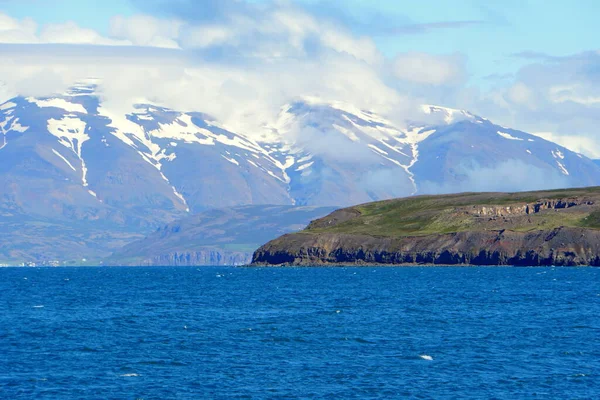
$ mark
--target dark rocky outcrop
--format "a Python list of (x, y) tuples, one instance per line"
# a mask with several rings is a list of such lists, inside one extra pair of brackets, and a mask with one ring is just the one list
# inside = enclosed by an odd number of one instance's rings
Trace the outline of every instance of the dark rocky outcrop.
[(260, 248), (254, 255), (253, 264), (284, 265), (373, 264), (390, 264), (394, 265), (413, 264), (452, 265), (500, 265), (531, 266), (554, 265), (559, 266), (600, 265), (600, 231), (580, 228), (558, 228), (550, 231), (539, 231), (528, 233), (502, 231), (490, 232), (464, 232), (440, 235), (397, 238), (382, 238), (361, 235), (323, 234), (318, 235), (306, 234), (287, 235)]
[(555, 199), (541, 200), (530, 204), (526, 204), (511, 206), (485, 206), (475, 207), (465, 210), (465, 212), (480, 216), (494, 216), (498, 217), (520, 215), (526, 215), (535, 214), (547, 210), (553, 210), (564, 209), (584, 205), (593, 205), (594, 201), (587, 199)]

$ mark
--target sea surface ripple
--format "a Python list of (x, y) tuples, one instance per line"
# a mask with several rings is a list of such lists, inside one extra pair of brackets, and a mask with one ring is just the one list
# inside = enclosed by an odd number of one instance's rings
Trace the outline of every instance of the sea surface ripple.
[(418, 398), (537, 398), (600, 399), (600, 268), (314, 268), (203, 268), (0, 268), (0, 399), (188, 399), (209, 398), (272, 399), (291, 398)]

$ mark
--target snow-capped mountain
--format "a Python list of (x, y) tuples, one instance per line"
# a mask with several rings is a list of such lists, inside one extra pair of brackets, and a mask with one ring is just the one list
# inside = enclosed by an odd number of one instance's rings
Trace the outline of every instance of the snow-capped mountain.
[[(313, 99), (304, 99), (283, 105), (277, 119), (265, 125), (262, 132), (235, 132), (202, 112), (180, 112), (151, 104), (137, 104), (133, 112), (122, 114), (107, 109), (95, 94), (93, 87), (78, 87), (65, 95), (48, 98), (15, 98), (0, 105), (0, 215), (7, 217), (22, 215), (47, 221), (77, 222), (78, 226), (142, 233), (179, 217), (209, 209), (251, 204), (287, 204), (325, 206), (343, 206), (376, 200), (424, 193), (481, 190), (535, 189), (600, 184), (600, 168), (589, 159), (538, 137), (503, 127), (468, 112), (435, 106), (423, 106), (422, 114), (414, 117), (413, 121), (424, 121), (433, 115), (438, 123), (432, 124), (413, 122), (403, 129), (379, 115), (341, 103), (326, 103)], [(107, 242), (114, 239), (107, 233)]]

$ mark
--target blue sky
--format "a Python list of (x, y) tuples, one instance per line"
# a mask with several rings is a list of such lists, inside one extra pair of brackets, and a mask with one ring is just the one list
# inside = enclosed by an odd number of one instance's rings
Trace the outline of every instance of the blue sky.
[[(383, 113), (408, 116), (412, 106), (425, 103), (466, 109), (505, 125), (542, 135), (575, 150), (600, 158), (600, 141), (597, 136), (600, 123), (600, 30), (600, 3), (593, 0), (558, 1), (526, 0), (505, 0), (498, 2), (479, 0), (367, 1), (281, 0), (0, 0), (0, 51), (4, 51), (5, 61), (0, 67), (0, 93), (32, 94), (58, 89), (90, 74), (105, 78), (106, 90), (114, 90), (113, 98), (152, 98), (174, 107), (203, 107), (217, 115), (238, 110), (230, 119), (253, 115), (263, 118), (291, 97), (315, 95), (331, 100), (342, 100)], [(190, 86), (204, 97), (188, 95)], [(136, 52), (121, 46), (136, 46)], [(131, 75), (120, 73), (131, 67)], [(33, 68), (20, 68), (27, 63)]]
[[(600, 35), (600, 26), (597, 21), (600, 10), (600, 4), (593, 0), (578, 0), (573, 2), (533, 0), (505, 0), (501, 2), (491, 2), (480, 0), (453, 1), (445, 0), (414, 1), (380, 0), (376, 2), (365, 0), (326, 1), (321, 0), (304, 0), (293, 2), (302, 5), (310, 11), (339, 22), (357, 34), (371, 36), (385, 55), (392, 57), (398, 52), (417, 51), (439, 54), (458, 52), (468, 56), (468, 67), (473, 79), (485, 84), (481, 79), (489, 75), (512, 73), (529, 61), (513, 55), (526, 52), (537, 52), (555, 56), (565, 56), (599, 47), (597, 40)], [(160, 16), (168, 13), (169, 8), (176, 9), (180, 1), (165, 2), (149, 0), (144, 1), (114, 0), (0, 0), (0, 10), (16, 18), (31, 17), (40, 24), (74, 21), (83, 27), (91, 28), (102, 33), (107, 33), (111, 17), (117, 15), (129, 16), (142, 12)], [(210, 7), (210, 1), (196, 1), (197, 8)]]
[(0, 0), (0, 10), (14, 17), (19, 18), (31, 17), (40, 24), (49, 23), (59, 23), (71, 20), (83, 26), (106, 32), (109, 24), (110, 18), (117, 14), (121, 14), (130, 15), (136, 11), (136, 8), (126, 0), (57, 0), (53, 1), (35, 0)]

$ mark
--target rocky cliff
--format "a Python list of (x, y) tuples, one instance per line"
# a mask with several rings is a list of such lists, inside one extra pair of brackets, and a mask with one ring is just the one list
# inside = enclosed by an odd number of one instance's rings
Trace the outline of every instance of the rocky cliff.
[(222, 248), (215, 247), (190, 251), (183, 250), (156, 254), (149, 254), (121, 262), (110, 262), (107, 264), (123, 264), (135, 266), (220, 266), (224, 265), (229, 266), (236, 266), (248, 264), (252, 258), (252, 252), (248, 251), (229, 251)]
[(531, 266), (554, 265), (559, 266), (600, 265), (600, 187), (564, 191), (520, 193), (514, 194), (488, 193), (417, 197), (367, 204), (337, 211), (322, 219), (315, 221), (304, 231), (283, 236), (264, 245), (253, 255), (253, 265), (330, 265), (381, 264), (404, 265), (424, 264), (439, 265), (502, 265)]

